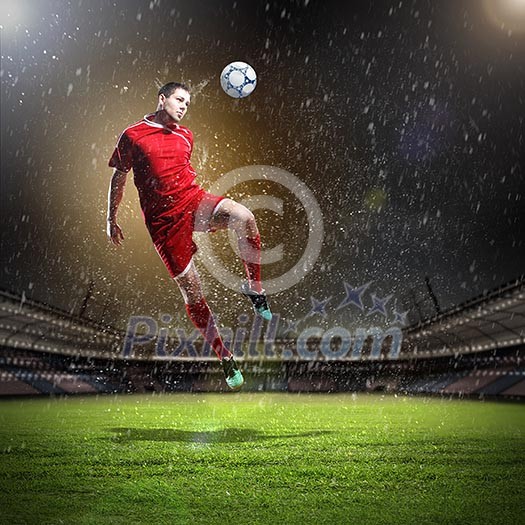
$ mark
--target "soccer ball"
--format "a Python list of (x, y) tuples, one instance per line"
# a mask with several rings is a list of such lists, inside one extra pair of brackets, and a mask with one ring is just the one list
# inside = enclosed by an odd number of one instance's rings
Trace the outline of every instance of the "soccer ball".
[(257, 81), (257, 76), (255, 71), (249, 64), (239, 61), (231, 63), (224, 68), (221, 74), (220, 79), (221, 86), (225, 93), (234, 98), (243, 98), (248, 96), (255, 89)]

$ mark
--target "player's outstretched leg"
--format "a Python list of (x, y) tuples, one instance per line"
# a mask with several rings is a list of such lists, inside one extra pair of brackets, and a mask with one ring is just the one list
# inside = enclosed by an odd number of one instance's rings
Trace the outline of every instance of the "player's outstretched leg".
[(225, 199), (213, 217), (211, 224), (212, 228), (228, 228), (234, 231), (237, 237), (240, 255), (246, 271), (247, 282), (242, 285), (241, 292), (251, 300), (255, 313), (267, 320), (272, 318), (266, 295), (261, 283), (261, 240), (254, 214), (244, 206), (229, 199)]
[(183, 295), (188, 315), (193, 323), (198, 329), (216, 354), (222, 364), (227, 384), (230, 389), (237, 390), (241, 388), (244, 382), (243, 376), (234, 360), (233, 355), (226, 347), (221, 338), (212, 313), (202, 293), (202, 289), (199, 277), (197, 271), (192, 262), (188, 271), (182, 276), (180, 276), (175, 279)]
[(271, 320), (272, 314), (268, 304), (266, 295), (261, 283), (261, 243), (260, 236), (255, 219), (252, 213), (242, 205), (238, 205), (237, 214), (232, 216), (231, 222), (232, 228), (237, 233), (239, 251), (245, 268), (248, 280), (241, 286), (241, 292), (250, 299), (255, 312), (266, 320)]

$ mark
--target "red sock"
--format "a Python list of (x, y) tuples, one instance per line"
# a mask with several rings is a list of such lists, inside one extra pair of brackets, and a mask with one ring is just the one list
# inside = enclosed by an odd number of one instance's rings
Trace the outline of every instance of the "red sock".
[(260, 235), (258, 234), (254, 237), (247, 237), (239, 239), (239, 247), (240, 253), (247, 275), (250, 288), (257, 293), (262, 293), (261, 276), (261, 244)]
[(205, 339), (210, 345), (220, 360), (221, 360), (225, 357), (230, 357), (232, 354), (224, 345), (210, 309), (205, 299), (203, 297), (199, 302), (192, 304), (186, 304), (186, 309), (189, 317), (202, 334)]

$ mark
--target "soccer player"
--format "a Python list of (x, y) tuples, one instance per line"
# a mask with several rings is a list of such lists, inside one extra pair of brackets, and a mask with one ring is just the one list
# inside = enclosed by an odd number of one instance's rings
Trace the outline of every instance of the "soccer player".
[(108, 198), (107, 235), (113, 244), (120, 246), (124, 238), (122, 230), (117, 221), (117, 213), (123, 194), (127, 174), (132, 168), (145, 222), (157, 252), (182, 292), (189, 317), (213, 349), (222, 364), (228, 386), (235, 391), (242, 386), (244, 379), (230, 351), (225, 347), (210, 309), (203, 295), (200, 279), (193, 261), (193, 256), (197, 249), (192, 237), (194, 231), (214, 231), (227, 228), (234, 231), (238, 240), (239, 251), (248, 278), (241, 288), (241, 292), (251, 300), (255, 313), (269, 321), (272, 315), (261, 283), (260, 236), (254, 216), (246, 207), (230, 199), (208, 193), (195, 182), (196, 174), (190, 162), (193, 145), (193, 133), (179, 124), (187, 112), (191, 98), (189, 87), (177, 82), (170, 82), (159, 89), (157, 111), (124, 129), (108, 164), (114, 169), (110, 184)]

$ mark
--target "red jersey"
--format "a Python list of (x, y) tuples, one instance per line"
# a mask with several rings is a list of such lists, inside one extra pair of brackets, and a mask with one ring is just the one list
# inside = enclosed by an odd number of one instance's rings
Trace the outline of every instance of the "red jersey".
[(138, 190), (141, 206), (148, 228), (161, 217), (180, 213), (197, 198), (201, 198), (204, 191), (195, 181), (196, 174), (190, 163), (190, 159), (193, 148), (193, 134), (188, 128), (175, 124), (168, 127), (153, 121), (154, 114), (144, 116), (142, 120), (126, 128), (119, 137), (117, 145), (109, 161), (109, 166), (126, 173), (133, 169), (135, 184)]

